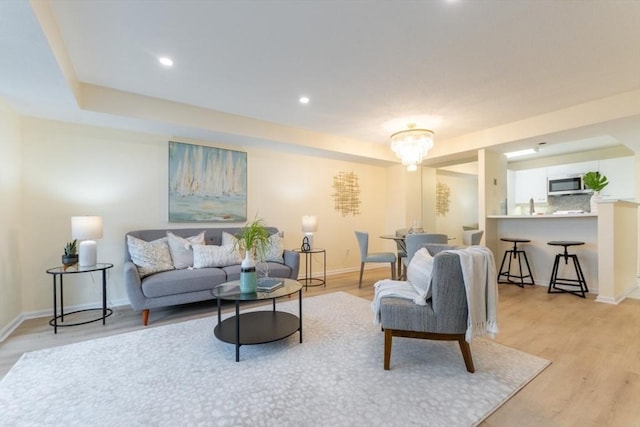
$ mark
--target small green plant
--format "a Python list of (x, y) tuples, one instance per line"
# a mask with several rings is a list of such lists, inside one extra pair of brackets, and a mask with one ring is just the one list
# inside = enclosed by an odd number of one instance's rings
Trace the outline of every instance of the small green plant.
[(596, 192), (600, 191), (608, 185), (608, 181), (606, 176), (602, 175), (597, 171), (595, 172), (588, 172), (584, 175), (583, 180), (584, 184), (587, 188), (592, 190)]
[(268, 245), (270, 235), (262, 219), (255, 218), (251, 223), (247, 223), (236, 236), (238, 239), (236, 245), (250, 251), (255, 250), (258, 255), (259, 255), (265, 252)]
[(64, 247), (64, 255), (68, 256), (69, 255), (76, 255), (77, 253), (77, 239), (75, 239), (71, 242), (68, 242)]

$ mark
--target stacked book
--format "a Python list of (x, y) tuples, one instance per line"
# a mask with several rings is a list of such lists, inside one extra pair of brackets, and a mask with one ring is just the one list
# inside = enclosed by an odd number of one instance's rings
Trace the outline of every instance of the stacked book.
[(270, 278), (259, 278), (257, 285), (257, 291), (262, 292), (270, 292), (284, 286), (284, 281), (280, 279)]

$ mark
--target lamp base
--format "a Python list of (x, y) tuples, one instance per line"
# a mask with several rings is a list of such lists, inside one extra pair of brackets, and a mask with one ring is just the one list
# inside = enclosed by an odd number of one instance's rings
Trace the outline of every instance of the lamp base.
[(79, 248), (79, 267), (86, 267), (95, 266), (97, 262), (97, 245), (95, 241), (91, 240), (80, 241)]
[(313, 235), (308, 233), (305, 233), (305, 237), (303, 239), (301, 249), (303, 251), (311, 251), (313, 248)]

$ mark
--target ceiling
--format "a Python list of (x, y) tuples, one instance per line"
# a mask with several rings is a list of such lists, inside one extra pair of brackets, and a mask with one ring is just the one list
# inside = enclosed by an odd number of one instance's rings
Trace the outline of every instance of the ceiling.
[[(366, 159), (389, 161), (389, 135), (412, 122), (435, 130), (436, 144), (593, 101), (640, 89), (640, 1), (445, 1), (294, 1), (191, 0), (143, 1), (12, 0), (0, 2), (0, 93), (20, 114), (233, 143), (262, 139), (294, 149), (341, 152), (340, 144), (312, 145), (308, 140), (328, 134), (368, 149), (350, 151)], [(224, 127), (191, 125), (129, 111), (100, 109), (84, 102), (78, 86), (95, 95), (95, 88), (151, 97), (243, 119), (248, 128), (266, 123), (279, 124), (281, 131), (305, 130), (302, 137), (283, 138), (232, 131)], [(543, 139), (558, 152), (584, 151), (588, 140), (598, 146), (620, 144), (611, 128), (602, 132), (531, 136), (495, 147), (500, 152), (538, 144)], [(614, 122), (640, 134), (640, 115)], [(161, 66), (156, 59), (165, 54), (176, 62), (172, 69)], [(372, 145), (385, 147), (384, 155), (366, 153)], [(305, 106), (297, 101), (303, 94), (312, 100)]]

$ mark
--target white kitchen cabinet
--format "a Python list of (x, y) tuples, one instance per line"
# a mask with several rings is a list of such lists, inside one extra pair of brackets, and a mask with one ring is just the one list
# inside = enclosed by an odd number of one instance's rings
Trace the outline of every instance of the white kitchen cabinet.
[(554, 166), (549, 166), (547, 169), (547, 173), (550, 178), (583, 174), (590, 171), (598, 171), (599, 164), (597, 160), (591, 161), (574, 163)]
[(515, 172), (515, 200), (516, 204), (530, 203), (529, 202), (532, 197), (535, 203), (547, 203), (547, 168), (535, 168), (533, 169), (519, 170)]
[(622, 157), (602, 160), (599, 161), (599, 172), (608, 178), (609, 183), (601, 192), (602, 198), (635, 200), (635, 156)]

